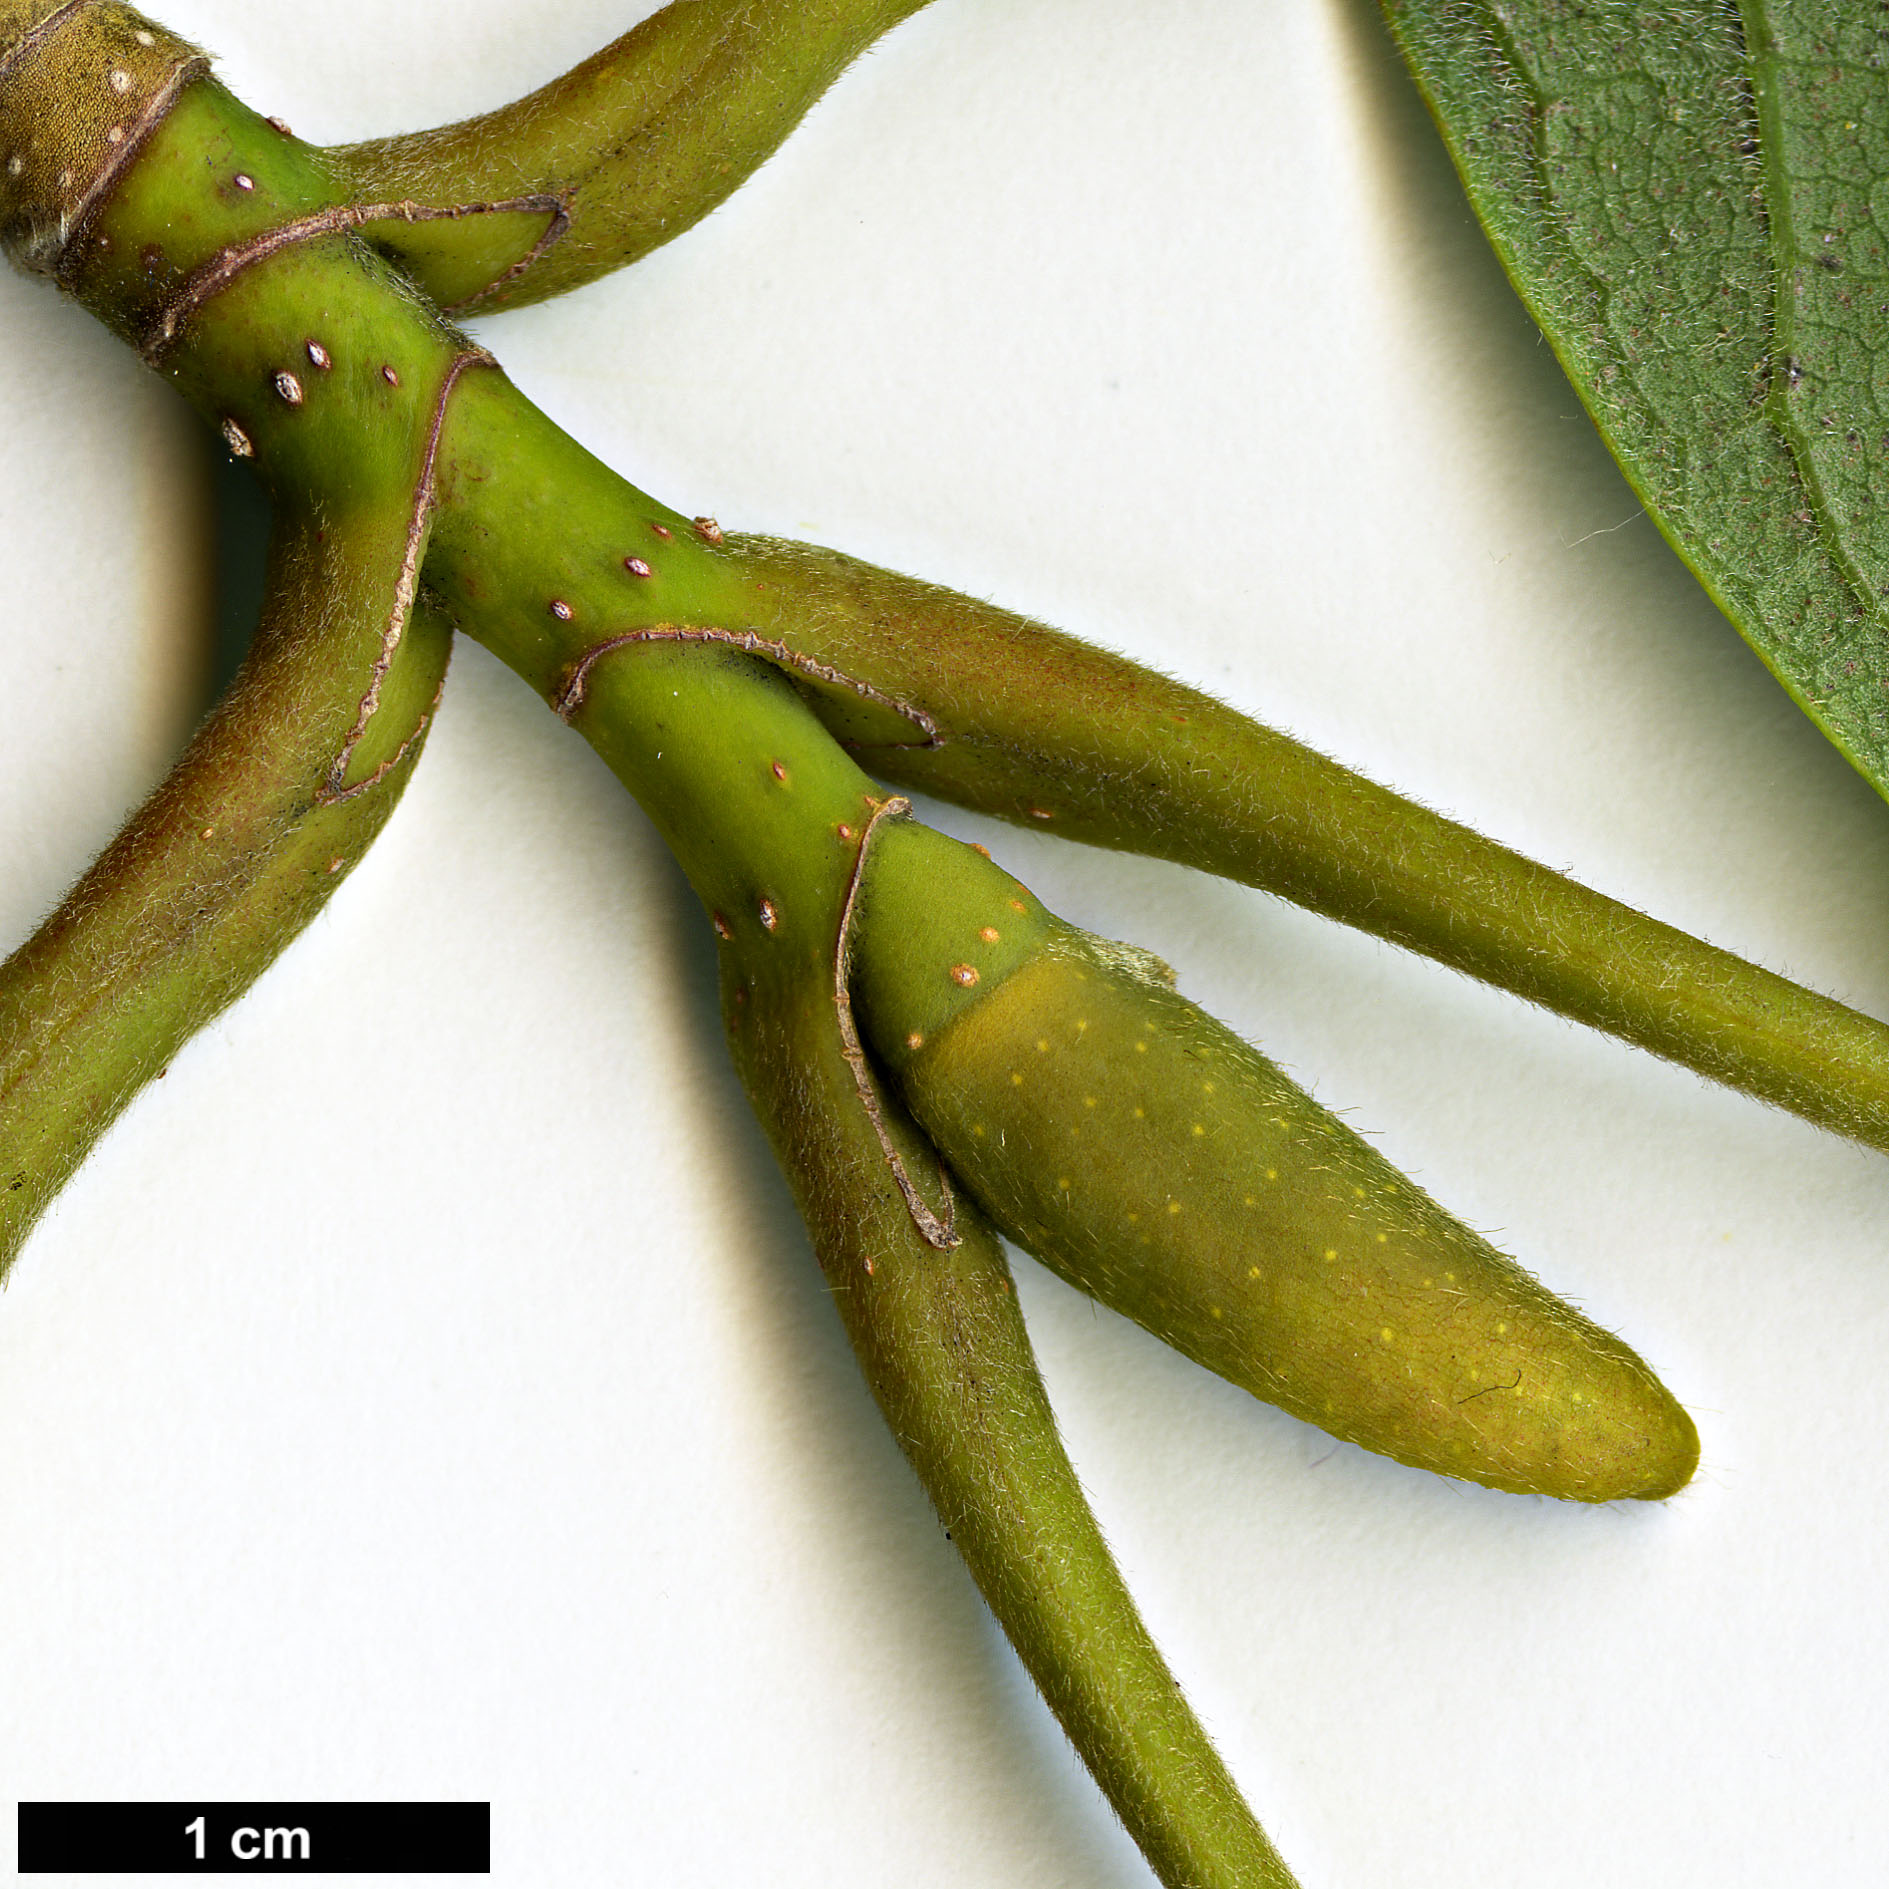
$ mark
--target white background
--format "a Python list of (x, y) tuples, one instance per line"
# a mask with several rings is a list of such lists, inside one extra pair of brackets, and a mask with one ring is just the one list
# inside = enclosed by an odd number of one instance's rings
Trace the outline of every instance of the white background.
[[(490, 1798), (504, 1884), (1134, 1886), (1149, 1878), (1019, 1674), (871, 1408), (718, 1039), (706, 926), (649, 828), (583, 746), (478, 649), (460, 650), (432, 746), (393, 828), (311, 931), (126, 1114), (28, 1245), (0, 1302), (0, 1798)], [(1889, 812), (1797, 714), (1647, 525), (1469, 221), (1443, 154), (1366, 0), (940, 0), (851, 73), (761, 176), (707, 224), (624, 277), (479, 329), (526, 390), (588, 445), (682, 510), (833, 545), (1006, 602), (1160, 665), (1588, 881), (1879, 1013), (1889, 1012)], [(1157, 1636), (1306, 1889), (1858, 1882), (1889, 1850), (1879, 1759), (1888, 1507), (1889, 1163), (1264, 895), (950, 816), (1076, 922), (1146, 944), (1457, 1210), (1639, 1347), (1699, 1418), (1704, 1470), (1672, 1505), (1583, 1510), (1447, 1484), (1360, 1454), (1245, 1398), (1019, 1260), (1022, 1292), (1071, 1449)], [(39, 284), (0, 279), (0, 947), (19, 941), (166, 765), (203, 703), (209, 536), (201, 429), (119, 344)], [(166, 21), (212, 46), (237, 90), (321, 140), (450, 119), (550, 77), (631, 22), (611, 0), (177, 0)]]

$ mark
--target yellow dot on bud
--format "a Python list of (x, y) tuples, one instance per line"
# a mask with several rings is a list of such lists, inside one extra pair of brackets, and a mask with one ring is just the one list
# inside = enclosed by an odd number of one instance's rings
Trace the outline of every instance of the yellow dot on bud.
[(1093, 1096), (1083, 1096), (1083, 1107), (1092, 1109), (1097, 1106), (1097, 1098)]
[(1265, 1177), (1269, 1182), (1278, 1180), (1278, 1170), (1275, 1168), (1267, 1168), (1265, 1171)]
[(1023, 1078), (1020, 1072), (1013, 1071), (1010, 1076), (1010, 1080), (1013, 1086), (1021, 1086), (1023, 1082)]
[(1388, 1243), (1388, 1234), (1380, 1231), (1375, 1235), (1376, 1243), (1383, 1244)]
[(1205, 1136), (1204, 1124), (1196, 1123), (1192, 1125), (1191, 1132), (1194, 1136)]
[(1057, 1184), (1060, 1191), (1068, 1192), (1071, 1187), (1071, 1181), (1069, 1177), (1059, 1175)]
[(1046, 1053), (1050, 1047), (1047, 1039), (1038, 1038), (1036, 1042), (1036, 1048), (1039, 1053)]
[(1211, 1305), (1209, 1309), (1211, 1317), (1217, 1320), (1221, 1319), (1223, 1316), (1222, 1308), (1217, 1305)]
[(988, 925), (980, 929), (979, 936), (982, 941), (988, 944), (992, 944), (999, 941), (1000, 934), (996, 928)]
[(1145, 1119), (1146, 1112), (1144, 1106), (1136, 1105), (1133, 1110), (1133, 1114), (1136, 1119)]
[(1324, 1250), (1324, 1259), (1328, 1262), (1335, 1261), (1338, 1256), (1336, 1249), (1328, 1248)]
[(1499, 1321), (1496, 1327), (1497, 1334), (1506, 1334), (1509, 1329), (1507, 1321)]
[(1390, 1327), (1381, 1328), (1380, 1335), (1381, 1341), (1388, 1344), (1392, 1342), (1394, 1338), (1394, 1332)]
[(1247, 1207), (1252, 1207), (1256, 1205), (1256, 1197), (1249, 1194), (1244, 1197), (1243, 1204)]
[(1254, 1265), (1249, 1267), (1247, 1276), (1251, 1279), (1257, 1279), (1261, 1277), (1261, 1267)]
[(1170, 1200), (1167, 1204), (1167, 1212), (1171, 1215), (1178, 1215), (1181, 1210), (1181, 1205), (1178, 1201)]
[(1137, 1041), (1134, 1046), (1137, 1053), (1145, 1053), (1147, 1048), (1146, 1041)]
[(914, 1031), (909, 1033), (906, 1039), (906, 1046), (913, 1051), (922, 1047), (925, 1040), (922, 1032)]

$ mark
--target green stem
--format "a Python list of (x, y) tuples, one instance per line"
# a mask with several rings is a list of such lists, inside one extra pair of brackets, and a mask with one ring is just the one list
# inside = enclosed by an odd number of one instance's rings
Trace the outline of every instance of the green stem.
[(728, 547), (753, 586), (747, 621), (808, 659), (835, 666), (924, 712), (939, 737), (931, 746), (880, 746), (844, 698), (821, 698), (822, 717), (887, 779), (997, 817), (1093, 844), (1161, 857), (1258, 887), (1407, 947), (1878, 1149), (1889, 1150), (1889, 1027), (1594, 891), (1409, 800), (1195, 690), (997, 607), (808, 546), (734, 537)]
[[(736, 945), (724, 952), (724, 1006), (731, 1046), (747, 1087), (793, 1186), (829, 1285), (874, 1396), (968, 1567), (1043, 1694), (1162, 1882), (1176, 1889), (1289, 1889), (1294, 1879), (1252, 1816), (1149, 1638), (1090, 1512), (1056, 1432), (999, 1244), (973, 1207), (957, 1206), (958, 1244), (942, 1252), (924, 1243), (885, 1177), (881, 1151), (862, 1114), (834, 1026), (824, 960), (804, 958), (793, 975)], [(924, 1161), (924, 1143), (892, 1112), (890, 1127), (909, 1162)]]
[[(923, 6), (926, 0), (685, 0), (670, 5), (565, 75), (510, 105), (455, 125), (326, 152), (354, 201), (415, 205), (427, 220), (388, 216), (367, 230), (442, 307), (504, 308), (549, 298), (636, 260), (709, 215), (769, 157), (832, 82), (872, 41)], [(520, 205), (463, 214), (468, 206)]]
[[(392, 663), (380, 669), (388, 607), (404, 543), (404, 504), (391, 531), (386, 515), (326, 516), (318, 537), (306, 512), (281, 524), (272, 550), (269, 599), (251, 656), (169, 777), (34, 936), (0, 968), (0, 1278), (40, 1213), (134, 1094), (161, 1071), (193, 1033), (240, 994), (323, 907), (383, 826), (411, 773), (444, 676), (452, 632), (440, 616), (416, 611)], [(356, 739), (362, 705), (379, 672), (378, 711)]]
[[(37, 103), (65, 168), (23, 166), (4, 218), (11, 238), (145, 350), (222, 431), (231, 451), (258, 457), (277, 504), (265, 605), (251, 657), (171, 775), (51, 918), (0, 970), (0, 1268), (7, 1264), (41, 1209), (124, 1105), (198, 1027), (241, 992), (319, 910), (382, 825), (409, 773), (438, 698), (451, 641), (447, 623), (414, 603), (432, 521), (438, 432), (449, 390), (474, 357), (429, 315), (358, 347), (365, 312), (330, 302), (336, 270), (399, 301), (399, 280), (340, 232), (288, 247), (251, 272), (229, 263), (283, 219), (319, 213), (327, 180), (299, 149), (205, 78), (191, 49), (110, 5), (76, 9), (15, 61), (15, 110)], [(109, 136), (114, 125), (138, 126), (131, 160)]]
[[(954, 1196), (931, 1147), (875, 1083), (849, 1037), (843, 996), (854, 895), (867, 856), (916, 855), (933, 898), (949, 908), (1013, 883), (971, 852), (896, 817), (783, 681), (737, 651), (667, 642), (620, 650), (598, 667), (574, 722), (658, 821), (711, 913), (719, 942), (724, 1021), (736, 1066), (792, 1184), (825, 1276), (874, 1396), (977, 1583), (1066, 1731), (1164, 1883), (1207, 1889), (1287, 1889), (1293, 1880), (1252, 1816), (1147, 1635), (1057, 1437), (997, 1238), (972, 1204)], [(1006, 953), (987, 954), (996, 973), (1028, 954), (1023, 935)]]

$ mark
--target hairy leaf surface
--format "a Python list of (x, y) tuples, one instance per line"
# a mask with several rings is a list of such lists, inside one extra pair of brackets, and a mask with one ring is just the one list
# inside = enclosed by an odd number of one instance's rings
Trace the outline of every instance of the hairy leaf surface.
[(1889, 12), (1826, 0), (1635, 6), (1607, 0), (1385, 0), (1386, 13), (1499, 256), (1651, 516), (1773, 672), (1879, 791), (1889, 793), (1889, 352)]

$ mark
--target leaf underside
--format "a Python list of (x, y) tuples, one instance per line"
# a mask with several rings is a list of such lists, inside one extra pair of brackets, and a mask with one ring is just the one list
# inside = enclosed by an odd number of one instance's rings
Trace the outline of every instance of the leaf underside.
[(1391, 28), (1443, 133), (1485, 232), (1651, 517), (1791, 694), (1875, 787), (1889, 797), (1889, 131), (1889, 12), (1854, 0), (1648, 6), (1569, 0), (1383, 0)]

